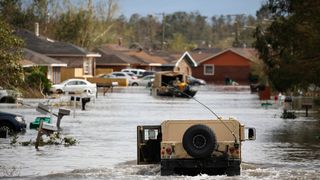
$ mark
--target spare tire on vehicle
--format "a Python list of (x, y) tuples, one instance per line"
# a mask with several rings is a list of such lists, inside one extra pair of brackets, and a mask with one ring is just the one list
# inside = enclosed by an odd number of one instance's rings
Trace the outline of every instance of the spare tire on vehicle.
[(204, 158), (209, 157), (212, 153), (216, 145), (216, 138), (214, 133), (210, 127), (200, 124), (197, 125), (194, 125), (187, 129), (183, 136), (182, 142), (184, 148), (189, 155), (195, 158)]

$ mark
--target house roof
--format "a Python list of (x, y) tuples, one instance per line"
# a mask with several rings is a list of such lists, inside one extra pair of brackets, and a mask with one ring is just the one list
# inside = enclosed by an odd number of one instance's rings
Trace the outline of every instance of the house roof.
[(215, 54), (202, 59), (203, 60), (198, 61), (199, 64), (204, 62), (208, 60), (216, 57), (229, 51), (230, 51), (241, 56), (246, 59), (253, 62), (257, 62), (259, 58), (258, 59), (257, 53), (254, 49), (250, 48), (229, 48)]
[(197, 63), (196, 62), (188, 52), (187, 51), (179, 58), (181, 59), (178, 59), (175, 65), (175, 66), (179, 66), (178, 65), (183, 59), (185, 59), (188, 64), (192, 67), (197, 67)]
[(176, 63), (181, 57), (181, 53), (171, 53), (164, 51), (157, 50), (155, 51), (148, 51), (147, 53), (152, 56), (155, 57), (159, 57), (164, 61), (160, 64), (162, 64), (162, 66), (170, 66), (174, 67)]
[(166, 64), (167, 62), (166, 60), (161, 57), (157, 56), (154, 56), (147, 53), (143, 51), (130, 51), (125, 54), (127, 54), (131, 56), (136, 57), (144, 61), (146, 64), (151, 65), (159, 65)]
[(128, 65), (132, 64), (141, 65), (151, 65), (155, 66), (160, 65), (167, 63), (167, 61), (161, 57), (155, 56), (147, 53), (141, 50), (124, 48), (124, 47), (116, 45), (109, 45), (111, 44), (101, 47), (94, 50), (102, 54), (101, 58), (97, 58), (97, 65)]
[(191, 52), (177, 53), (171, 53), (164, 51), (154, 50), (156, 51), (143, 51), (141, 47), (136, 48), (132, 49), (125, 48), (125, 47), (113, 44), (108, 44), (96, 49), (95, 51), (100, 53), (103, 57), (97, 58), (97, 65), (130, 65), (135, 64), (135, 65), (158, 66), (165, 66), (172, 67), (177, 66), (184, 59), (191, 67), (195, 67), (203, 60), (213, 56), (219, 52), (221, 52), (221, 49), (215, 48), (198, 49)]
[(259, 61), (259, 55), (257, 50), (253, 48), (232, 48), (233, 51), (238, 53), (238, 54), (247, 58), (253, 62), (255, 62)]
[(29, 49), (23, 48), (23, 59), (21, 63), (23, 67), (38, 66), (42, 66), (59, 67), (65, 67), (68, 65), (55, 59), (36, 52)]
[(23, 29), (17, 29), (15, 33), (21, 38), (25, 41), (26, 48), (39, 53), (44, 54), (48, 56), (70, 56), (91, 57), (100, 57), (100, 55), (96, 53), (89, 52), (80, 47), (76, 46), (72, 44), (63, 42), (55, 41), (45, 37), (41, 36), (37, 36), (33, 33), (27, 30)]
[(190, 53), (194, 60), (198, 63), (202, 61), (202, 60), (214, 55), (222, 51), (222, 49), (220, 48), (196, 48), (194, 49), (190, 52)]
[(139, 64), (144, 63), (144, 62), (137, 58), (132, 57), (127, 55), (124, 53), (124, 49), (120, 50), (116, 50), (112, 48), (105, 46), (104, 47), (96, 48), (95, 51), (101, 54), (101, 57), (98, 57), (96, 60), (96, 64), (99, 65), (122, 65)]

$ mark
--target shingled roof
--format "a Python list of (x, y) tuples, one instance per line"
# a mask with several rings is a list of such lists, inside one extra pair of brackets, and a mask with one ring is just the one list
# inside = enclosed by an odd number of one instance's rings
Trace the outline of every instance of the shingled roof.
[(110, 44), (96, 49), (95, 51), (100, 53), (102, 56), (99, 58), (97, 58), (97, 65), (127, 65), (131, 64), (140, 65), (160, 65), (165, 64), (168, 62), (166, 60), (161, 57), (157, 56), (154, 56), (143, 51), (138, 49), (131, 49), (125, 48), (121, 46), (115, 45), (110, 45)]
[(204, 59), (205, 59), (218, 53), (222, 51), (222, 49), (220, 48), (197, 48), (193, 49), (190, 53), (194, 60), (199, 63), (200, 62)]
[(97, 58), (96, 64), (99, 65), (121, 65), (140, 64), (145, 64), (145, 62), (137, 58), (132, 57), (124, 53), (125, 52), (128, 50), (122, 48), (116, 49), (112, 48), (114, 47), (107, 46), (103, 46), (105, 47), (96, 48), (95, 51), (101, 54), (101, 57)]
[(255, 62), (259, 61), (259, 58), (258, 53), (255, 49), (251, 48), (229, 48), (227, 49), (222, 50), (217, 49), (210, 51), (205, 51), (193, 53), (191, 55), (198, 64), (199, 64), (207, 60), (220, 55), (228, 51), (230, 51), (239, 55), (253, 62)]
[(72, 44), (63, 42), (55, 41), (45, 37), (39, 36), (37, 36), (33, 33), (27, 30), (23, 29), (17, 29), (15, 33), (18, 36), (24, 40), (26, 48), (39, 53), (44, 54), (48, 56), (70, 56), (91, 57), (99, 57), (100, 55), (95, 53), (89, 52), (80, 47), (76, 46)]
[(25, 48), (23, 48), (23, 59), (21, 63), (23, 67), (38, 66), (43, 66), (60, 67), (66, 67), (67, 65), (67, 64), (62, 62), (39, 53), (33, 51)]

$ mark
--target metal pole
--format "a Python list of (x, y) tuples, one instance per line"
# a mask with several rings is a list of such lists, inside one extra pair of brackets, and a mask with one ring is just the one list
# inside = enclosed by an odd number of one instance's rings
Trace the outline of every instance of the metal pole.
[(76, 109), (76, 96), (74, 96), (74, 105), (73, 109), (74, 107), (73, 112), (73, 118), (75, 118), (75, 115), (76, 111), (75, 113)]
[(162, 13), (162, 49), (164, 49), (164, 45), (165, 31), (165, 22), (166, 24), (165, 17), (165, 13)]

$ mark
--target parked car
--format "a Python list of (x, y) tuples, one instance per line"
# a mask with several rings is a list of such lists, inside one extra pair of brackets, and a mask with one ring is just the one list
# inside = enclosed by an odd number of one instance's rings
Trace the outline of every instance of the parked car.
[(145, 71), (144, 73), (143, 71), (142, 77), (149, 75), (154, 75), (156, 73), (153, 71)]
[(25, 131), (26, 127), (26, 124), (23, 116), (18, 114), (9, 113), (0, 111), (0, 129), (3, 130), (7, 130), (9, 134), (10, 135), (14, 133), (21, 132)]
[(147, 70), (141, 69), (122, 69), (121, 72), (130, 72), (135, 73), (138, 77), (142, 77), (143, 73)]
[(194, 76), (189, 75), (187, 78), (187, 80), (188, 84), (193, 86), (206, 85), (206, 82), (204, 80), (193, 77)]
[(137, 75), (135, 73), (131, 72), (125, 72), (129, 75), (134, 79), (138, 79)]
[(133, 83), (137, 81), (137, 78), (135, 77), (130, 76), (130, 75), (125, 72), (112, 72), (111, 75), (115, 77), (113, 78), (126, 78), (128, 81), (129, 86), (133, 85)]
[(145, 76), (132, 83), (132, 86), (146, 86), (150, 87), (151, 86), (151, 82), (152, 82), (155, 76), (153, 75), (148, 75), (146, 76)]
[(67, 92), (80, 93), (87, 92), (90, 96), (90, 94), (95, 95), (97, 91), (97, 87), (96, 84), (90, 82), (82, 79), (69, 79), (57, 84), (53, 85), (50, 90), (52, 92), (62, 93)]
[(101, 74), (96, 77), (103, 78), (115, 78), (117, 77), (111, 74)]
[(0, 85), (0, 103), (15, 103), (16, 99), (16, 98), (18, 95), (15, 91), (11, 90), (7, 90), (3, 88)]

